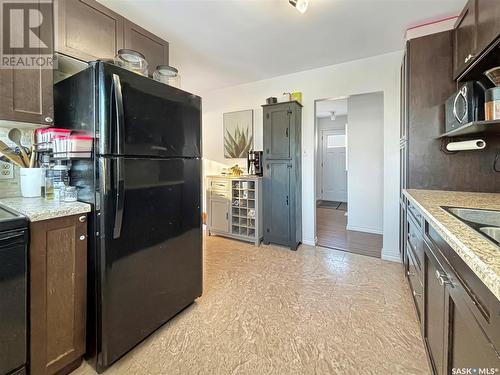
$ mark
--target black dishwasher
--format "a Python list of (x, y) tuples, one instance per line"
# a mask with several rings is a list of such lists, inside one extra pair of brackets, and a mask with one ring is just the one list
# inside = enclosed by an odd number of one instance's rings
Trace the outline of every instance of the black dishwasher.
[(27, 361), (28, 315), (28, 222), (26, 218), (0, 205), (0, 375), (9, 374), (25, 374)]

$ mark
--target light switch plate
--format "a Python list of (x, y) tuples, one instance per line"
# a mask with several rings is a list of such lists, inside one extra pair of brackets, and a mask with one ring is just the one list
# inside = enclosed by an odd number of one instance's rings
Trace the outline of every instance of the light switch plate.
[(14, 177), (13, 164), (1, 161), (0, 162), (0, 180), (11, 179), (15, 178)]

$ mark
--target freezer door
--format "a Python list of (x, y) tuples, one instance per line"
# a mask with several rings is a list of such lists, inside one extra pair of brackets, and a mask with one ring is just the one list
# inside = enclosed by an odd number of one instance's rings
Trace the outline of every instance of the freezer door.
[(98, 76), (99, 130), (98, 154), (105, 155), (147, 156), (166, 157), (201, 157), (201, 101), (199, 97), (107, 63), (100, 62), (96, 66)]
[(101, 371), (123, 355), (165, 322), (191, 303), (202, 293), (202, 245), (200, 200), (201, 192), (200, 159), (142, 159), (109, 157), (99, 159), (101, 180), (100, 231), (97, 250), (100, 272), (99, 295), (101, 311), (100, 336), (102, 341), (97, 366)]

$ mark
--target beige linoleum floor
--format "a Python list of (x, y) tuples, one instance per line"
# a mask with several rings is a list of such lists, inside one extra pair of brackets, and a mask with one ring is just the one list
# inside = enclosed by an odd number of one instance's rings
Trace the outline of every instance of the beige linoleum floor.
[[(109, 369), (105, 374), (287, 374), (429, 374), (428, 367), (416, 318), (400, 265), (369, 257), (322, 248), (303, 246), (296, 252), (273, 246), (254, 247), (249, 244), (216, 237), (207, 237), (205, 243), (205, 280), (203, 296)], [(95, 373), (85, 362), (73, 375), (90, 375)]]

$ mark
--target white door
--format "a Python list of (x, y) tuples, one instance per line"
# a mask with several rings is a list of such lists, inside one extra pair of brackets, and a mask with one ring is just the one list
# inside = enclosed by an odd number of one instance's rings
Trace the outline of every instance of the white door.
[(324, 130), (322, 134), (322, 200), (347, 202), (347, 182), (346, 159), (346, 137), (345, 130)]

